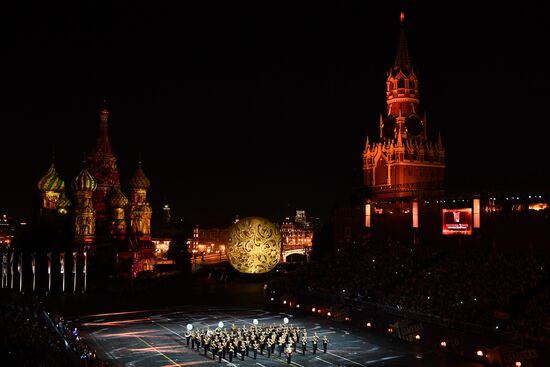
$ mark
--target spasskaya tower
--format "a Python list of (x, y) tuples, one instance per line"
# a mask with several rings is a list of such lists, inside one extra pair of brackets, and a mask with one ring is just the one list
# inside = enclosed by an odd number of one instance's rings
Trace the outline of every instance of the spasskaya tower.
[(370, 141), (367, 136), (363, 157), (364, 184), (367, 189), (369, 198), (376, 200), (402, 199), (421, 196), (441, 195), (443, 189), (445, 166), (445, 152), (440, 133), (435, 141), (429, 139), (426, 127), (426, 116), (421, 110), (419, 89), (420, 81), (410, 59), (405, 35), (404, 22), (404, 14), (401, 12), (401, 28), (394, 65), (388, 72), (386, 83), (386, 108), (380, 116), (379, 125), (379, 137), (376, 142)]

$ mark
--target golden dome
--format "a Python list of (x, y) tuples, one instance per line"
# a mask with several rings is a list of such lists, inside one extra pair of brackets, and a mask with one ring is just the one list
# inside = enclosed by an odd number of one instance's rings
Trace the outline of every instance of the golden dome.
[(140, 162), (138, 169), (130, 180), (129, 183), (130, 188), (135, 189), (148, 189), (150, 186), (150, 182), (143, 170)]
[(112, 208), (125, 208), (129, 203), (129, 201), (125, 195), (121, 192), (119, 188), (113, 186), (111, 190), (108, 195), (107, 200), (108, 205)]
[(74, 179), (72, 185), (74, 192), (87, 191), (93, 191), (97, 188), (97, 183), (93, 176), (84, 168)]
[(37, 186), (39, 190), (44, 192), (47, 191), (61, 192), (64, 190), (65, 184), (63, 180), (59, 177), (57, 172), (54, 166), (53, 161), (51, 165), (46, 173), (40, 180)]

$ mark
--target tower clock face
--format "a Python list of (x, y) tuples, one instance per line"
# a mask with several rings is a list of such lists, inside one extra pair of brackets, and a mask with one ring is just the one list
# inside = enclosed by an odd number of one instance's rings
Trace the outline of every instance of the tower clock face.
[(415, 115), (411, 115), (406, 119), (405, 124), (407, 131), (408, 136), (417, 137), (421, 135), (423, 131), (423, 126), (422, 122), (419, 117)]
[(383, 124), (382, 133), (384, 138), (389, 139), (393, 139), (395, 138), (395, 134), (396, 120), (394, 116), (390, 115), (389, 115), (383, 120)]

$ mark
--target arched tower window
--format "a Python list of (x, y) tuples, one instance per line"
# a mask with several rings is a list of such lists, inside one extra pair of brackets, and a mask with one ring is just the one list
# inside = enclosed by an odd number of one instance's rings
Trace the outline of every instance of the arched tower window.
[(415, 88), (415, 82), (412, 80), (410, 80), (409, 83), (409, 88), (414, 90)]
[(405, 82), (404, 78), (399, 78), (398, 81), (398, 83), (397, 87), (400, 88), (405, 88)]

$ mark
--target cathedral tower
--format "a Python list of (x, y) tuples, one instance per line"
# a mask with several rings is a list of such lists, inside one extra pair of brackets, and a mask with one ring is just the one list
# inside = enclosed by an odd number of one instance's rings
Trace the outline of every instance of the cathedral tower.
[(109, 226), (110, 232), (112, 238), (120, 240), (124, 240), (126, 236), (126, 227), (125, 210), (128, 206), (129, 202), (125, 195), (120, 191), (120, 188), (113, 186), (107, 198), (107, 202), (112, 211), (111, 221)]
[(56, 170), (53, 161), (46, 173), (40, 180), (37, 186), (41, 194), (41, 209), (52, 210), (56, 210), (58, 201), (60, 197), (64, 191), (65, 185), (64, 181), (60, 178)]
[(93, 194), (97, 187), (97, 184), (93, 176), (84, 168), (76, 177), (73, 181), (72, 187), (76, 197), (75, 216), (75, 239), (77, 243), (84, 244), (90, 244), (94, 242), (95, 228), (95, 217), (96, 213), (93, 204)]
[(97, 183), (97, 189), (94, 193), (93, 198), (93, 204), (98, 222), (102, 227), (109, 215), (108, 206), (106, 200), (107, 195), (113, 186), (118, 188), (120, 180), (116, 162), (116, 158), (113, 153), (111, 147), (108, 130), (108, 124), (109, 112), (105, 106), (100, 110), (100, 120), (99, 133), (94, 147), (92, 153), (88, 158), (88, 163), (87, 168)]
[(426, 195), (438, 195), (442, 193), (443, 188), (445, 165), (445, 152), (440, 135), (435, 143), (430, 141), (427, 135), (425, 114), (421, 113), (420, 109), (419, 78), (410, 61), (404, 26), (404, 14), (401, 12), (401, 28), (394, 65), (388, 73), (386, 84), (386, 110), (380, 115), (379, 126), (379, 142), (370, 143), (368, 136), (363, 154), (364, 185), (369, 189), (369, 196), (374, 199), (380, 199), (385, 200), (407, 198)]
[(131, 203), (129, 209), (129, 217), (132, 230), (134, 234), (138, 235), (141, 240), (150, 240), (150, 233), (151, 235), (150, 227), (152, 211), (150, 204), (147, 202), (146, 197), (147, 191), (150, 186), (150, 182), (143, 170), (141, 166), (141, 162), (139, 162), (138, 168), (134, 175), (130, 180), (129, 184), (131, 191)]

